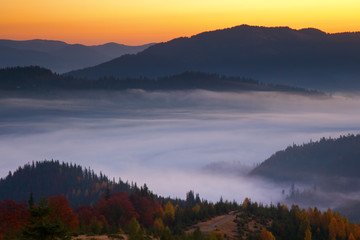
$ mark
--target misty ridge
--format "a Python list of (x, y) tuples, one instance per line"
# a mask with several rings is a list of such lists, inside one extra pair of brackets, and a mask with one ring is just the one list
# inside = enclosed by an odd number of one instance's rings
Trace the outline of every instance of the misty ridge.
[(88, 46), (80, 44), (69, 44), (61, 41), (34, 39), (36, 40), (19, 41), (0, 39), (0, 68), (18, 66), (26, 66), (35, 65), (49, 68), (53, 71), (59, 73), (64, 73), (76, 69), (93, 66), (113, 59), (126, 54), (134, 54), (147, 48), (154, 44), (149, 44), (138, 46), (130, 46), (114, 43), (108, 43), (100, 45)]

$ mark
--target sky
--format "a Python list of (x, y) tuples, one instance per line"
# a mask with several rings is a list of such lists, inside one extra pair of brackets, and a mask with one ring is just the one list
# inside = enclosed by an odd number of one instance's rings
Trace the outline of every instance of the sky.
[(177, 37), (194, 35), (201, 32), (225, 28), (243, 24), (265, 26), (288, 26), (296, 29), (314, 27), (329, 33), (351, 31), (360, 31), (360, 1), (356, 0), (304, 0), (300, 1), (288, 0), (205, 0), (175, 0), (169, 1), (159, 0), (50, 0), (1, 0), (0, 7), (0, 39), (9, 39), (20, 40), (39, 39), (60, 40), (70, 43), (80, 43), (88, 45), (101, 44), (108, 42), (116, 42), (131, 45), (138, 45), (153, 42), (164, 42)]

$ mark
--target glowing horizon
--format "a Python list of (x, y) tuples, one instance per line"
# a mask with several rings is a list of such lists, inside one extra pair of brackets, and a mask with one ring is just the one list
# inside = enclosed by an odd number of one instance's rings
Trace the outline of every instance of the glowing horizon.
[(125, 1), (117, 0), (78, 0), (74, 1), (66, 0), (59, 1), (45, 0), (3, 0), (0, 9), (0, 39), (24, 40), (37, 39), (59, 40), (71, 43), (79, 43), (88, 45), (101, 44), (109, 42), (115, 42), (130, 45), (137, 45), (155, 42), (164, 42), (177, 37), (194, 35), (201, 32), (232, 27), (243, 24), (269, 27), (280, 26), (286, 26), (296, 29), (312, 27), (329, 33), (344, 32), (353, 32), (360, 31), (360, 1), (354, 0), (345, 0), (341, 2), (333, 0), (320, 0), (315, 2), (311, 0), (306, 0), (299, 2), (294, 2), (282, 0), (256, 0), (252, 1), (230, 0), (219, 1), (211, 0), (202, 0), (196, 1), (184, 0), (180, 1), (150, 0)]

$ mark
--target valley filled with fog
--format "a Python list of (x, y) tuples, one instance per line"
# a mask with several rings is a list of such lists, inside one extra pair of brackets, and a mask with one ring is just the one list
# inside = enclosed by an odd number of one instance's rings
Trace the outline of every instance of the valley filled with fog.
[(250, 170), (276, 152), (294, 144), (300, 144), (318, 140), (323, 137), (337, 137), (344, 134), (352, 133), (357, 134), (360, 128), (360, 99), (354, 95), (335, 94), (331, 96), (306, 96), (281, 93), (248, 93), (214, 92), (201, 90), (165, 92), (147, 92), (140, 90), (129, 91), (53, 92), (29, 95), (20, 97), (10, 93), (2, 92), (0, 100), (0, 151), (3, 159), (0, 164), (0, 177), (5, 177), (9, 170), (14, 171), (17, 167), (29, 162), (51, 159), (74, 163), (94, 169), (97, 173), (101, 172), (112, 178), (132, 181), (140, 185), (145, 184), (158, 195), (185, 198), (186, 191), (193, 190), (203, 198), (216, 202), (221, 196), (225, 199), (241, 201), (246, 197), (266, 203), (282, 201), (284, 197), (282, 190), (288, 191), (289, 186), (280, 186), (265, 180), (246, 176)]

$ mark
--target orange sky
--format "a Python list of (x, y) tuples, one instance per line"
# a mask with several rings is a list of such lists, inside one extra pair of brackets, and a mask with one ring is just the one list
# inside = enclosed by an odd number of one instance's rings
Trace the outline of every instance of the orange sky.
[(107, 42), (116, 42), (131, 45), (166, 41), (176, 37), (193, 35), (205, 31), (219, 29), (243, 24), (267, 26), (288, 26), (295, 28), (315, 27), (327, 32), (360, 31), (360, 0), (304, 0), (300, 1), (290, 0), (174, 0), (167, 1), (163, 0), (1, 0), (0, 7), (0, 39), (10, 39), (23, 40), (39, 38), (61, 40), (69, 43), (100, 44)]

